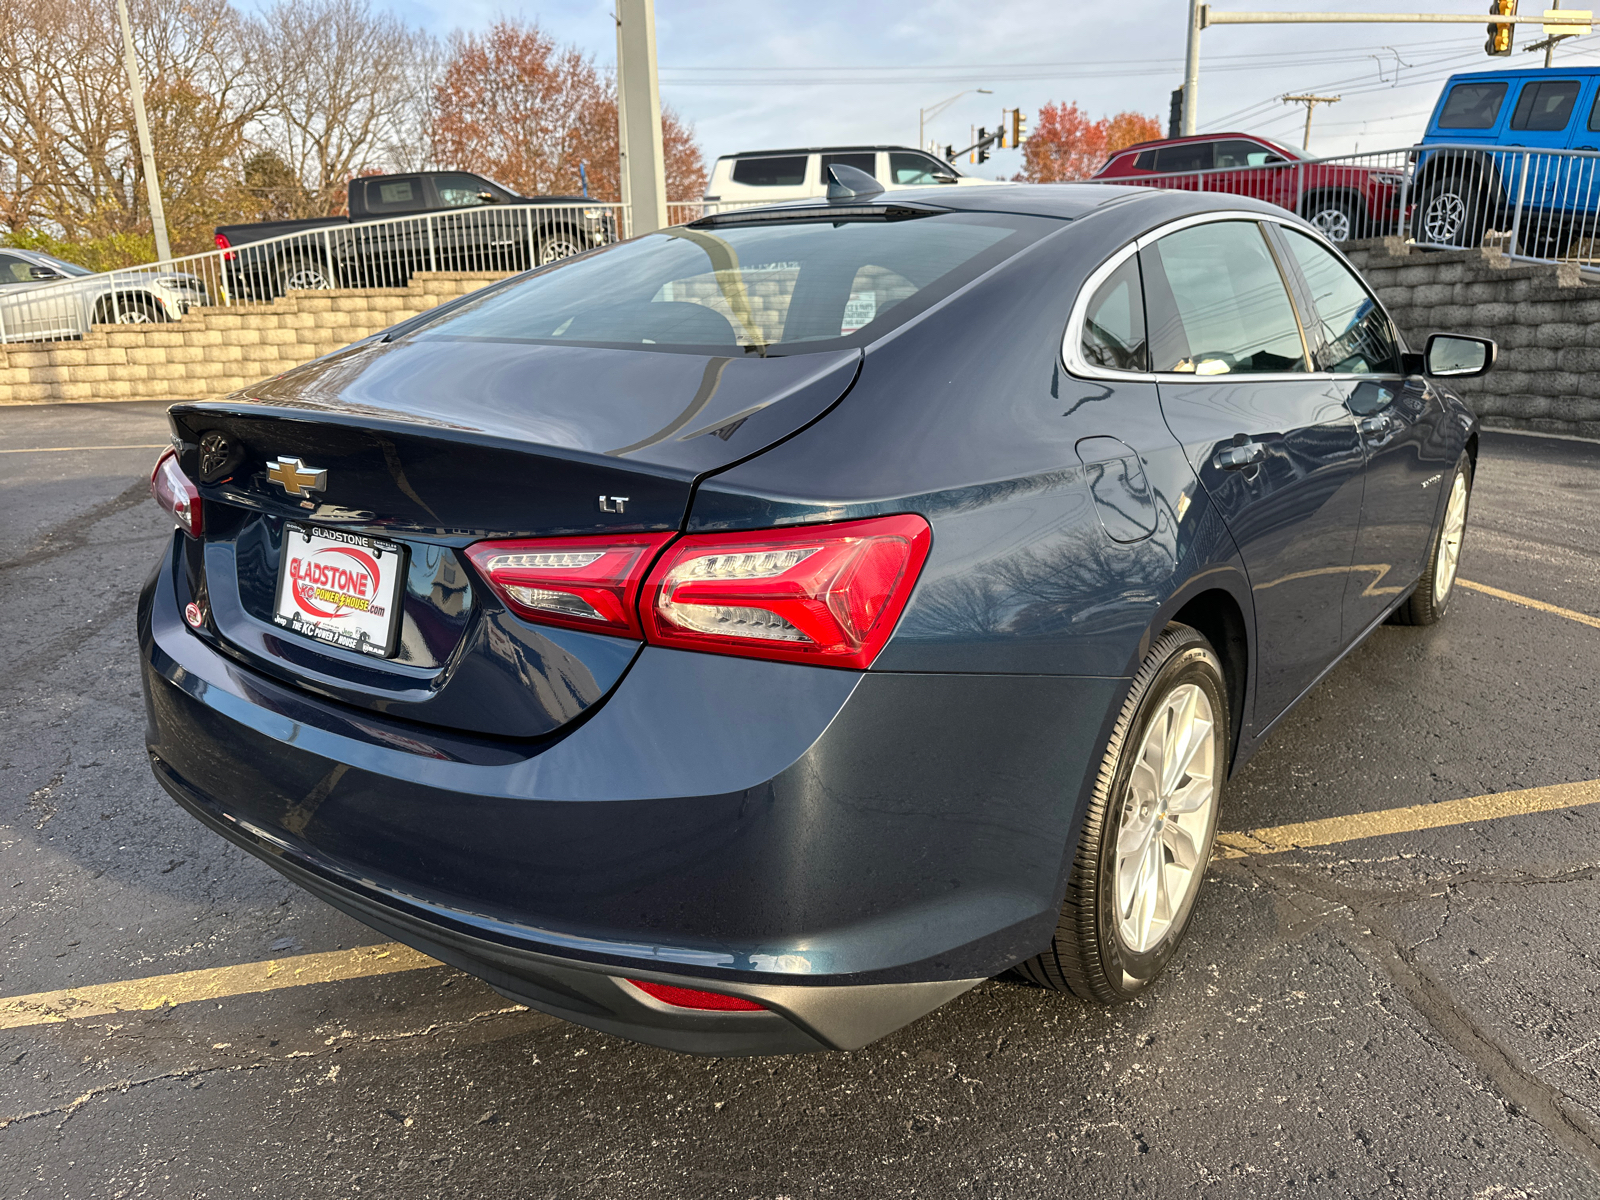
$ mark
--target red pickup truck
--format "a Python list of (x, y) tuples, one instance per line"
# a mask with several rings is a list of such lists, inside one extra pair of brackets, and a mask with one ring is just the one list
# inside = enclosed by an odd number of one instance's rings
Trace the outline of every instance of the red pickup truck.
[(1116, 153), (1095, 173), (1095, 179), (1187, 190), (1232, 193), (1269, 201), (1305, 217), (1335, 243), (1402, 229), (1398, 208), (1404, 178), (1399, 170), (1314, 160), (1267, 138), (1239, 133), (1223, 133), (1145, 142)]

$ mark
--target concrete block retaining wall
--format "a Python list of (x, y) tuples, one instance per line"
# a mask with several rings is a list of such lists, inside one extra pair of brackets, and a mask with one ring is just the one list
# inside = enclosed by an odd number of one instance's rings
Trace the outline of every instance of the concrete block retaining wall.
[(1433, 253), (1409, 249), (1397, 238), (1351, 244), (1345, 251), (1377, 291), (1414, 349), (1421, 350), (1430, 332), (1459, 332), (1494, 338), (1500, 347), (1498, 366), (1487, 376), (1454, 384), (1487, 425), (1600, 438), (1600, 288), (1587, 283), (1574, 265), (1539, 265), (1516, 262), (1493, 249)]
[(298, 292), (259, 307), (212, 307), (193, 310), (178, 322), (138, 326), (98, 326), (81, 341), (0, 344), (0, 405), (40, 402), (217, 398), (327, 353), (500, 278), (500, 273), (416, 273), (407, 287)]

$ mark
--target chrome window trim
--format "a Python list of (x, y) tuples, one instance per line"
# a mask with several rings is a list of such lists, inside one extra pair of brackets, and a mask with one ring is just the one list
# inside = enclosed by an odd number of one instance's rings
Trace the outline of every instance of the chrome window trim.
[[(1097, 367), (1084, 363), (1078, 353), (1088, 306), (1101, 285), (1132, 256), (1161, 238), (1189, 227), (1227, 221), (1269, 222), (1288, 227), (1307, 235), (1338, 254), (1337, 248), (1318, 231), (1288, 213), (1281, 215), (1241, 210), (1217, 210), (1177, 218), (1144, 234), (1117, 250), (1088, 276), (1074, 301), (1063, 338), (1061, 356), (1062, 367), (1073, 377), (1087, 380), (1141, 382), (1223, 383), (1333, 380), (1332, 374), (1324, 371), (1203, 375), (1184, 372), (1136, 372)], [(1292, 307), (1295, 302), (1285, 283), (1286, 292)]]

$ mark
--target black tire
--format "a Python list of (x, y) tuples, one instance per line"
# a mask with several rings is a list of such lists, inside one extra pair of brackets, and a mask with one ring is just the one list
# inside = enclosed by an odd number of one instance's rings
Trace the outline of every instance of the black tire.
[[(1016, 968), (1023, 977), (1051, 990), (1067, 991), (1083, 999), (1107, 1003), (1129, 1000), (1144, 990), (1168, 964), (1187, 927), (1212, 847), (1231, 745), (1230, 710), (1221, 663), (1208, 641), (1196, 629), (1176, 623), (1169, 625), (1149, 651), (1123, 705), (1105, 751), (1081, 835), (1071, 877), (1050, 948)], [(1184, 884), (1186, 889), (1163, 932), (1141, 948), (1124, 937), (1117, 887), (1118, 843), (1124, 830), (1137, 837), (1136, 825), (1150, 814), (1150, 805), (1136, 805), (1137, 793), (1130, 783), (1155, 723), (1168, 720), (1168, 701), (1191, 696), (1190, 684), (1206, 697), (1212, 716), (1209, 734), (1210, 811), (1196, 815), (1198, 837), (1190, 837), (1196, 859)], [(1166, 858), (1165, 835), (1153, 849), (1162, 879), (1175, 860)], [(1162, 833), (1167, 815), (1163, 800), (1160, 814), (1145, 825)], [(1203, 781), (1205, 770), (1179, 777)]]
[(277, 294), (281, 296), (293, 290), (328, 290), (338, 286), (338, 282), (333, 272), (317, 257), (298, 254), (291, 254), (280, 260), (276, 276)]
[(1311, 197), (1302, 205), (1304, 218), (1335, 244), (1342, 244), (1366, 235), (1363, 207), (1357, 199), (1345, 193), (1323, 193)]
[(1487, 193), (1472, 171), (1457, 168), (1440, 171), (1427, 180), (1413, 209), (1412, 237), (1420, 245), (1472, 248), (1481, 245), (1488, 221)]
[[(1470, 508), (1472, 478), (1470, 458), (1463, 452), (1453, 471), (1441, 480), (1446, 490), (1442, 503), (1441, 517), (1430, 542), (1426, 569), (1410, 596), (1395, 612), (1392, 620), (1395, 624), (1421, 626), (1435, 624), (1447, 614), (1454, 591), (1461, 542)], [(1454, 531), (1455, 545), (1451, 547), (1452, 507), (1458, 478), (1464, 489), (1461, 501), (1460, 524)]]

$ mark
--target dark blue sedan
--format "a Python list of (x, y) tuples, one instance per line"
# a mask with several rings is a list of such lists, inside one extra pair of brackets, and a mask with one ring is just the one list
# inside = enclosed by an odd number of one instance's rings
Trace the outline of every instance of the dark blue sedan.
[(1382, 621), (1431, 624), (1449, 607), (1478, 443), (1476, 419), (1440, 379), (1488, 370), (1493, 343), (1438, 334), (1414, 354), (1361, 279), (1322, 237), (1281, 210), (1238, 197), (1098, 186), (1008, 186), (881, 195), (840, 167), (833, 199), (722, 214), (598, 250), (490, 287), (221, 402), (178, 404), (152, 486), (180, 526), (142, 595), (138, 617), (155, 777), (193, 815), (338, 908), (535, 1008), (642, 1042), (723, 1056), (861, 1047), (1006, 969), (1098, 1002), (1134, 997), (1163, 970), (1189, 922), (1230, 777), (1299, 698)]

